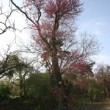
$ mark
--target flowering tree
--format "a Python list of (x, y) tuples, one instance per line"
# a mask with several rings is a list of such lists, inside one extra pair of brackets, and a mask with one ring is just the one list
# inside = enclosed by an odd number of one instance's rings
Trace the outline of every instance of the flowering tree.
[[(82, 72), (81, 67), (82, 64), (83, 66), (83, 71), (86, 71), (86, 66), (89, 65), (88, 62), (89, 56), (95, 53), (96, 51), (96, 42), (93, 41), (95, 40), (86, 36), (88, 35), (81, 35), (81, 39), (80, 40), (76, 39), (75, 34), (76, 29), (74, 21), (75, 23), (76, 18), (80, 13), (82, 10), (80, 0), (25, 0), (25, 6), (21, 8), (12, 0), (10, 0), (13, 5), (21, 12), (23, 13), (30, 22), (29, 25), (31, 28), (33, 33), (32, 34), (34, 42), (35, 40), (36, 48), (41, 51), (40, 52), (41, 57), (42, 61), (45, 65), (45, 66), (48, 70), (51, 79), (52, 91), (53, 102), (60, 102), (58, 106), (60, 110), (64, 110), (64, 109), (68, 110), (68, 97), (69, 93), (67, 91), (67, 85), (63, 79), (63, 74), (71, 70), (71, 72), (75, 72), (79, 67)], [(56, 105), (53, 104), (52, 109), (53, 110), (54, 109)]]

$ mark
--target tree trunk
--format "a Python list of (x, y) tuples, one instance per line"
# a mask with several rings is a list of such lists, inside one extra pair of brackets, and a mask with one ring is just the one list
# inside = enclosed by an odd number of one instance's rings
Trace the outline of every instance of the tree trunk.
[[(64, 84), (64, 82), (61, 75), (60, 69), (58, 63), (58, 58), (55, 56), (57, 56), (56, 53), (54, 53), (52, 59), (52, 70), (50, 74), (51, 78), (51, 82), (53, 91), (51, 92), (53, 92), (52, 95), (52, 102), (53, 104), (51, 110), (54, 110), (54, 107), (55, 109), (56, 110), (69, 110), (68, 105), (68, 97), (67, 99), (68, 95), (68, 93), (69, 89), (68, 91), (69, 87), (68, 89)], [(58, 93), (54, 92), (55, 90), (56, 88)], [(57, 107), (56, 109), (55, 106)], [(55, 105), (56, 103), (57, 105)]]

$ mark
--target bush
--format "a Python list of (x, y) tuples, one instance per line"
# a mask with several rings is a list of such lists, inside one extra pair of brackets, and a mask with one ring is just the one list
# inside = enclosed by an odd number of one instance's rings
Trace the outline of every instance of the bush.
[(10, 89), (7, 85), (3, 84), (0, 84), (0, 100), (3, 100), (9, 98), (10, 94)]

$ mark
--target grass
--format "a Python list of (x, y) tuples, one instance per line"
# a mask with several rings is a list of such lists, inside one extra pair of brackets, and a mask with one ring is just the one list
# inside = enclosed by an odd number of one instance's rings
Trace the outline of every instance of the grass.
[(36, 104), (31, 102), (32, 101), (22, 99), (22, 98), (17, 97), (17, 98), (4, 99), (0, 101), (0, 110), (35, 110), (36, 106)]

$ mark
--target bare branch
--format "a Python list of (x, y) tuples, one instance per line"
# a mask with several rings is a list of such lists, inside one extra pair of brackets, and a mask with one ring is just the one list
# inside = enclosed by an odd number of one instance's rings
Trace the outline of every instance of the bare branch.
[(1, 24), (0, 31), (0, 35), (4, 33), (9, 29), (11, 29), (15, 30), (15, 28), (12, 24), (10, 20), (11, 16), (12, 15), (14, 11), (16, 11), (14, 8), (13, 10), (10, 6), (10, 10), (6, 12), (4, 11), (3, 13), (3, 6), (1, 6), (0, 9), (0, 17), (2, 18), (3, 16), (3, 20), (0, 21), (0, 26)]
[(22, 13), (26, 16), (26, 18), (36, 26), (36, 23), (29, 17), (27, 13), (23, 11), (21, 7), (19, 7), (16, 3), (15, 4), (13, 0), (10, 0), (13, 5)]

